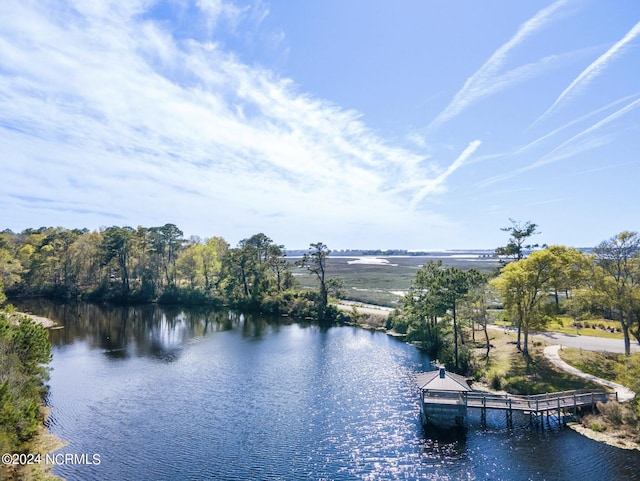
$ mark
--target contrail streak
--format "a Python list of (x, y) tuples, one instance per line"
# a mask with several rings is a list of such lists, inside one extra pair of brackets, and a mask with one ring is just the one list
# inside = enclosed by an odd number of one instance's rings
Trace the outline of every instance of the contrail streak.
[(637, 37), (640, 33), (640, 21), (633, 26), (633, 27), (623, 38), (616, 43), (581, 72), (559, 96), (543, 115), (536, 120), (536, 123), (547, 116), (553, 109), (565, 99), (569, 100), (575, 93), (574, 91), (586, 88), (590, 81), (602, 72), (615, 57), (621, 54), (625, 45)]

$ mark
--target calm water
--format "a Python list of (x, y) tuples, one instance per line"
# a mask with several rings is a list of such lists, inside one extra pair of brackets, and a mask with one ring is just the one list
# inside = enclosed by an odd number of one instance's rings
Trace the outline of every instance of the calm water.
[(65, 328), (51, 332), (54, 350), (50, 383), (51, 431), (69, 443), (60, 453), (100, 455), (100, 465), (68, 464), (56, 467), (55, 473), (69, 480), (298, 480), (402, 479), (463, 480), (609, 480), (640, 479), (640, 453), (619, 450), (589, 440), (567, 429), (532, 432), (524, 419), (516, 420), (514, 430), (507, 430), (501, 415), (490, 416), (488, 429), (481, 429), (474, 414), (467, 434), (457, 432), (425, 433), (420, 424), (414, 374), (429, 367), (429, 360), (413, 348), (380, 333), (372, 333), (344, 326), (325, 330), (313, 325), (283, 324), (220, 312), (165, 310), (152, 306), (137, 308), (105, 308), (87, 304), (61, 306), (42, 302), (17, 306), (62, 322)]

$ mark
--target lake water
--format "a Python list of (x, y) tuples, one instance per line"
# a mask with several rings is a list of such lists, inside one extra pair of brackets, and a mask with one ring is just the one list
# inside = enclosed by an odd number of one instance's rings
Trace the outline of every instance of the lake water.
[[(479, 415), (471, 415), (467, 432), (424, 432), (420, 421), (415, 374), (429, 368), (429, 359), (414, 348), (383, 334), (348, 327), (320, 328), (314, 325), (286, 324), (224, 312), (162, 309), (156, 306), (129, 308), (100, 307), (88, 304), (58, 305), (42, 301), (17, 304), (18, 308), (58, 320), (65, 328), (51, 331), (54, 347), (48, 402), (52, 408), (49, 430), (70, 444), (58, 452), (87, 456), (56, 467), (54, 472), (68, 480), (378, 480), (382, 479), (479, 480), (611, 480), (640, 479), (640, 453), (613, 448), (590, 440), (568, 429), (531, 430), (524, 419), (514, 419), (514, 429), (507, 430), (503, 414), (489, 414), (487, 430), (480, 427)], [(99, 455), (99, 464), (90, 464), (95, 454)]]

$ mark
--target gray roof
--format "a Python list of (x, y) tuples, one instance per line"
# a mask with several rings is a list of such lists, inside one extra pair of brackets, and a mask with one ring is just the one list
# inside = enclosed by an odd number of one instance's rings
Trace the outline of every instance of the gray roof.
[(435, 370), (417, 375), (417, 382), (420, 389), (425, 390), (450, 391), (455, 392), (470, 391), (472, 390), (467, 383), (465, 377), (451, 373), (445, 371), (445, 375), (442, 379), (439, 374), (439, 370)]

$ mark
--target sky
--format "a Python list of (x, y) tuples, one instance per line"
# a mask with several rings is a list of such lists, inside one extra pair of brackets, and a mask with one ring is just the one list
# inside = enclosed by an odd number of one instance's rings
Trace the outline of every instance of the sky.
[(492, 248), (506, 244), (509, 219), (538, 224), (537, 242), (590, 248), (624, 230), (640, 230), (640, 3), (636, 0), (479, 1), (403, 0), (307, 0), (1, 0), (0, 5), (0, 228), (16, 231), (43, 226), (98, 229), (113, 225), (158, 226), (173, 222), (188, 236), (222, 236), (232, 245), (261, 231), (289, 249), (302, 249), (322, 241), (332, 249), (439, 249)]

